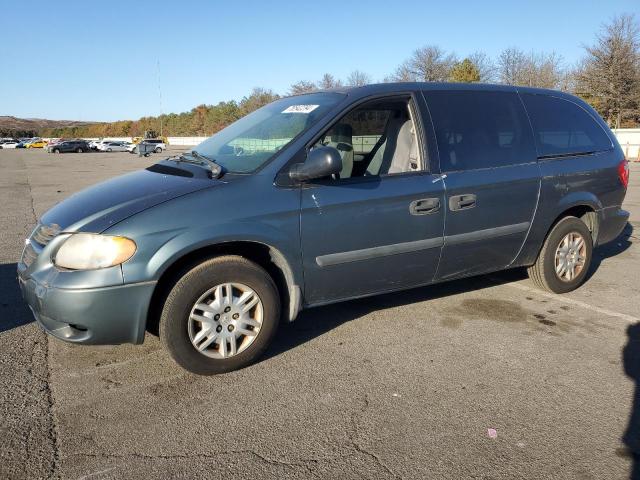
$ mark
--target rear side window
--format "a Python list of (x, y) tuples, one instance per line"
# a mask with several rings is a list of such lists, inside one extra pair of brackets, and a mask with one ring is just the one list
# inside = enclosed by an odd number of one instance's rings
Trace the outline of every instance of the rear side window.
[(443, 172), (498, 167), (534, 162), (536, 157), (532, 132), (522, 104), (516, 93), (508, 92), (476, 91), (426, 91), (424, 93), (434, 125), (440, 158), (440, 167)]
[(612, 149), (611, 141), (603, 129), (591, 115), (581, 107), (571, 101), (547, 95), (523, 93), (521, 96), (528, 112), (535, 134), (536, 144), (539, 158), (585, 154)]

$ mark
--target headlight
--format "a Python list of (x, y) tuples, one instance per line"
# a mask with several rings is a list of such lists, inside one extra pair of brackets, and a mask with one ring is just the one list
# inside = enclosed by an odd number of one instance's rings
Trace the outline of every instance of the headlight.
[(84, 270), (105, 268), (121, 264), (133, 256), (137, 248), (134, 241), (125, 237), (83, 233), (78, 233), (70, 236), (62, 245), (55, 254), (53, 261), (55, 265), (63, 268), (75, 270)]

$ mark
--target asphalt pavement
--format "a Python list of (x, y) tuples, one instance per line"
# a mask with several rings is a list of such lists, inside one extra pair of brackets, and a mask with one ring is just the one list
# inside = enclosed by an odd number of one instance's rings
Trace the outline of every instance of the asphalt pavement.
[[(159, 157), (142, 158), (124, 153), (50, 155), (38, 150), (0, 150), (0, 439), (0, 478), (219, 478), (230, 479), (365, 478), (512, 479), (517, 478), (630, 479), (633, 457), (623, 441), (632, 413), (640, 417), (640, 299), (637, 286), (640, 281), (640, 164), (633, 164), (626, 206), (633, 214), (623, 236), (596, 251), (590, 279), (580, 290), (559, 296), (538, 291), (520, 269), (309, 310), (281, 331), (262, 362), (243, 370), (215, 377), (195, 377), (176, 366), (154, 336), (147, 336), (144, 344), (96, 347), (70, 345), (48, 337), (40, 331), (20, 297), (14, 272), (25, 240), (40, 215), (57, 202), (90, 184), (152, 164)], [(627, 445), (639, 441), (638, 423), (626, 437)]]

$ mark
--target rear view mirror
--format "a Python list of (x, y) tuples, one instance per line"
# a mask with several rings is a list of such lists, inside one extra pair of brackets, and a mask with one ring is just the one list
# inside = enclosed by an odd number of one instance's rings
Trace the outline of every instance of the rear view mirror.
[(302, 182), (314, 179), (321, 178), (340, 173), (342, 169), (342, 159), (339, 152), (336, 148), (328, 146), (324, 146), (312, 149), (309, 153), (304, 163), (295, 164), (290, 168), (289, 177), (295, 181)]

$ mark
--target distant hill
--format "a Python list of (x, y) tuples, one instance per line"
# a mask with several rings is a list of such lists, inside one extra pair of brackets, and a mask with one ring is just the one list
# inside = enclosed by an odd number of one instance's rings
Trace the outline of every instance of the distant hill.
[(30, 131), (38, 133), (45, 129), (54, 128), (60, 128), (85, 126), (97, 123), (95, 122), (64, 120), (53, 120), (34, 118), (19, 118), (12, 116), (0, 116), (0, 131)]

